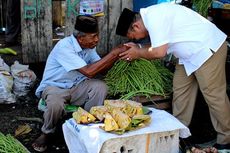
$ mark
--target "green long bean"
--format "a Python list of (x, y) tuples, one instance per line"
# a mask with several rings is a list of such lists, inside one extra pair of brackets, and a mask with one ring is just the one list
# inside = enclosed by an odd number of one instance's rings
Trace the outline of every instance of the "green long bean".
[(145, 59), (138, 59), (140, 60), (135, 60), (131, 62), (127, 62), (122, 60), (116, 62), (113, 67), (109, 70), (105, 77), (105, 81), (109, 88), (109, 95), (111, 96), (115, 96), (119, 95), (122, 99), (130, 99), (135, 96), (139, 95), (143, 95), (147, 97), (149, 97), (153, 95), (160, 95), (164, 96), (166, 92), (167, 93), (170, 93), (172, 90), (172, 79), (173, 75), (169, 70), (164, 67), (161, 61), (157, 60), (150, 61)]
[(28, 153), (28, 152), (25, 148), (19, 141), (9, 134), (5, 135), (0, 132), (0, 152), (3, 153)]

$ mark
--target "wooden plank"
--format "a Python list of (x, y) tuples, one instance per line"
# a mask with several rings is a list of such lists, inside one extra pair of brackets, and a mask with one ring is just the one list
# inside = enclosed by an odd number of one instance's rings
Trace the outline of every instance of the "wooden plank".
[(99, 44), (97, 48), (98, 48), (97, 52), (101, 55), (103, 56), (109, 52), (110, 52), (111, 49), (119, 44), (126, 42), (127, 40), (126, 38), (116, 35), (115, 32), (118, 19), (121, 12), (125, 7), (132, 9), (132, 0), (115, 0), (117, 1), (111, 0), (105, 0), (104, 6), (104, 10), (105, 16), (99, 20), (100, 30), (100, 40)]
[(121, 13), (124, 7), (126, 7), (132, 9), (132, 1), (130, 0), (121, 0), (113, 1), (115, 0), (110, 0), (109, 7), (109, 32), (107, 38), (108, 36), (108, 42), (109, 50), (111, 50), (111, 49), (119, 44), (126, 42), (128, 40), (124, 37), (122, 37), (115, 34), (117, 33), (115, 33), (118, 20)]
[(121, 0), (121, 5), (122, 11), (124, 8), (128, 8), (132, 10), (133, 10), (133, 0)]
[(78, 16), (79, 10), (80, 0), (66, 0), (65, 3), (66, 1), (65, 7), (66, 5), (65, 16), (65, 36), (71, 35), (73, 32), (76, 19), (77, 14)]
[(28, 63), (29, 61), (29, 59), (35, 61), (37, 61), (37, 56), (38, 56), (36, 51), (38, 48), (36, 33), (36, 28), (37, 24), (35, 19), (36, 15), (36, 8), (35, 6), (31, 6), (25, 2), (27, 2), (28, 1), (21, 0), (21, 22), (21, 27), (22, 31), (21, 33), (22, 53), (23, 63)]
[(53, 1), (52, 4), (52, 8), (53, 22), (53, 27), (59, 27), (63, 25), (62, 14), (62, 4), (61, 6), (62, 2), (60, 1)]
[[(37, 2), (41, 2), (41, 11), (39, 16), (38, 14), (38, 36), (39, 42), (38, 40), (39, 58), (39, 62), (43, 61), (47, 61), (46, 60), (53, 46), (52, 43), (53, 34), (52, 27), (52, 1), (50, 0), (43, 1), (39, 0), (37, 0)], [(39, 11), (39, 6), (38, 9)]]
[(50, 0), (45, 1), (35, 0), (21, 0), (21, 13), (22, 19), (21, 17), (22, 33), (22, 53), (23, 63), (29, 63), (45, 61), (52, 47), (52, 1)]
[(108, 47), (108, 36), (107, 38), (108, 30), (108, 22), (109, 18), (108, 13), (107, 13), (109, 9), (108, 10), (109, 0), (104, 0), (104, 14), (106, 15), (99, 17), (98, 16), (99, 32), (99, 38), (100, 38), (99, 42), (97, 46), (97, 53), (102, 57), (104, 56), (109, 52)]
[(117, 45), (121, 43), (121, 38), (115, 34), (116, 27), (121, 10), (122, 12), (121, 7), (121, 0), (109, 0), (109, 7), (108, 5), (109, 9), (108, 13), (109, 19), (109, 26), (108, 24), (109, 29), (107, 37), (108, 37), (108, 50), (110, 50)]

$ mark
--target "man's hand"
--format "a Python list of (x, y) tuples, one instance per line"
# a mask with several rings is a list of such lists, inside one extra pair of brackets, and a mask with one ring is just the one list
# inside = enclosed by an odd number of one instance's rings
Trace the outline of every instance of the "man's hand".
[(121, 44), (122, 45), (119, 45), (111, 50), (111, 53), (115, 56), (119, 56), (120, 54), (121, 53), (127, 50), (129, 47), (125, 45)]
[(129, 49), (119, 54), (120, 58), (121, 59), (129, 61), (131, 61), (139, 58), (139, 56), (138, 52), (140, 52), (140, 49), (138, 45), (132, 42), (130, 42), (123, 45), (125, 46)]
[(147, 59), (149, 60), (163, 58), (167, 53), (168, 48), (168, 44), (165, 44), (161, 46), (153, 48), (154, 47), (149, 46), (141, 47), (140, 49), (139, 45), (132, 42), (128, 42), (130, 43), (123, 44), (129, 48), (129, 49), (119, 54), (120, 58), (121, 59), (125, 60), (130, 61), (141, 58)]

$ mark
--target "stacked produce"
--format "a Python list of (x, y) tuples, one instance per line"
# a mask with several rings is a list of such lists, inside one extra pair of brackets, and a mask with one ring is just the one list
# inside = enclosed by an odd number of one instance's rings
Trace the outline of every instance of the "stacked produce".
[(132, 117), (135, 115), (143, 115), (143, 113), (142, 104), (140, 103), (134, 102), (136, 101), (126, 100), (106, 100), (105, 99), (104, 104), (110, 111), (110, 112), (115, 109), (115, 110), (119, 110), (123, 112), (129, 116)]
[(105, 100), (104, 102), (104, 106), (96, 106), (91, 108), (90, 113), (87, 112), (81, 108), (80, 108), (75, 112), (73, 113), (73, 117), (76, 121), (77, 123), (81, 123), (85, 124), (90, 123), (104, 122), (104, 124), (101, 128), (109, 132), (114, 132), (120, 134), (124, 133), (126, 131), (132, 130), (144, 127), (150, 123), (151, 122), (151, 118), (149, 115), (145, 115), (143, 110), (143, 106), (141, 104), (134, 101), (126, 100)]
[(131, 62), (127, 62), (122, 60), (116, 62), (113, 67), (109, 70), (105, 77), (105, 81), (109, 88), (109, 95), (112, 96), (118, 96), (122, 97), (119, 99), (130, 99), (135, 96), (143, 96), (150, 97), (154, 95), (157, 95), (164, 96), (168, 93), (172, 92), (172, 81), (173, 73), (171, 72), (166, 68), (165, 68), (160, 60), (153, 60), (151, 61), (143, 59), (138, 59), (140, 60), (135, 60)]

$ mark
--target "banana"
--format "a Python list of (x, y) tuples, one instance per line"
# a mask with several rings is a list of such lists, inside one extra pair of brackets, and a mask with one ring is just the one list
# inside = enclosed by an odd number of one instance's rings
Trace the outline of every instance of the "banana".
[(10, 48), (2, 48), (4, 49), (0, 49), (0, 54), (10, 54), (17, 55), (17, 52), (14, 50)]

